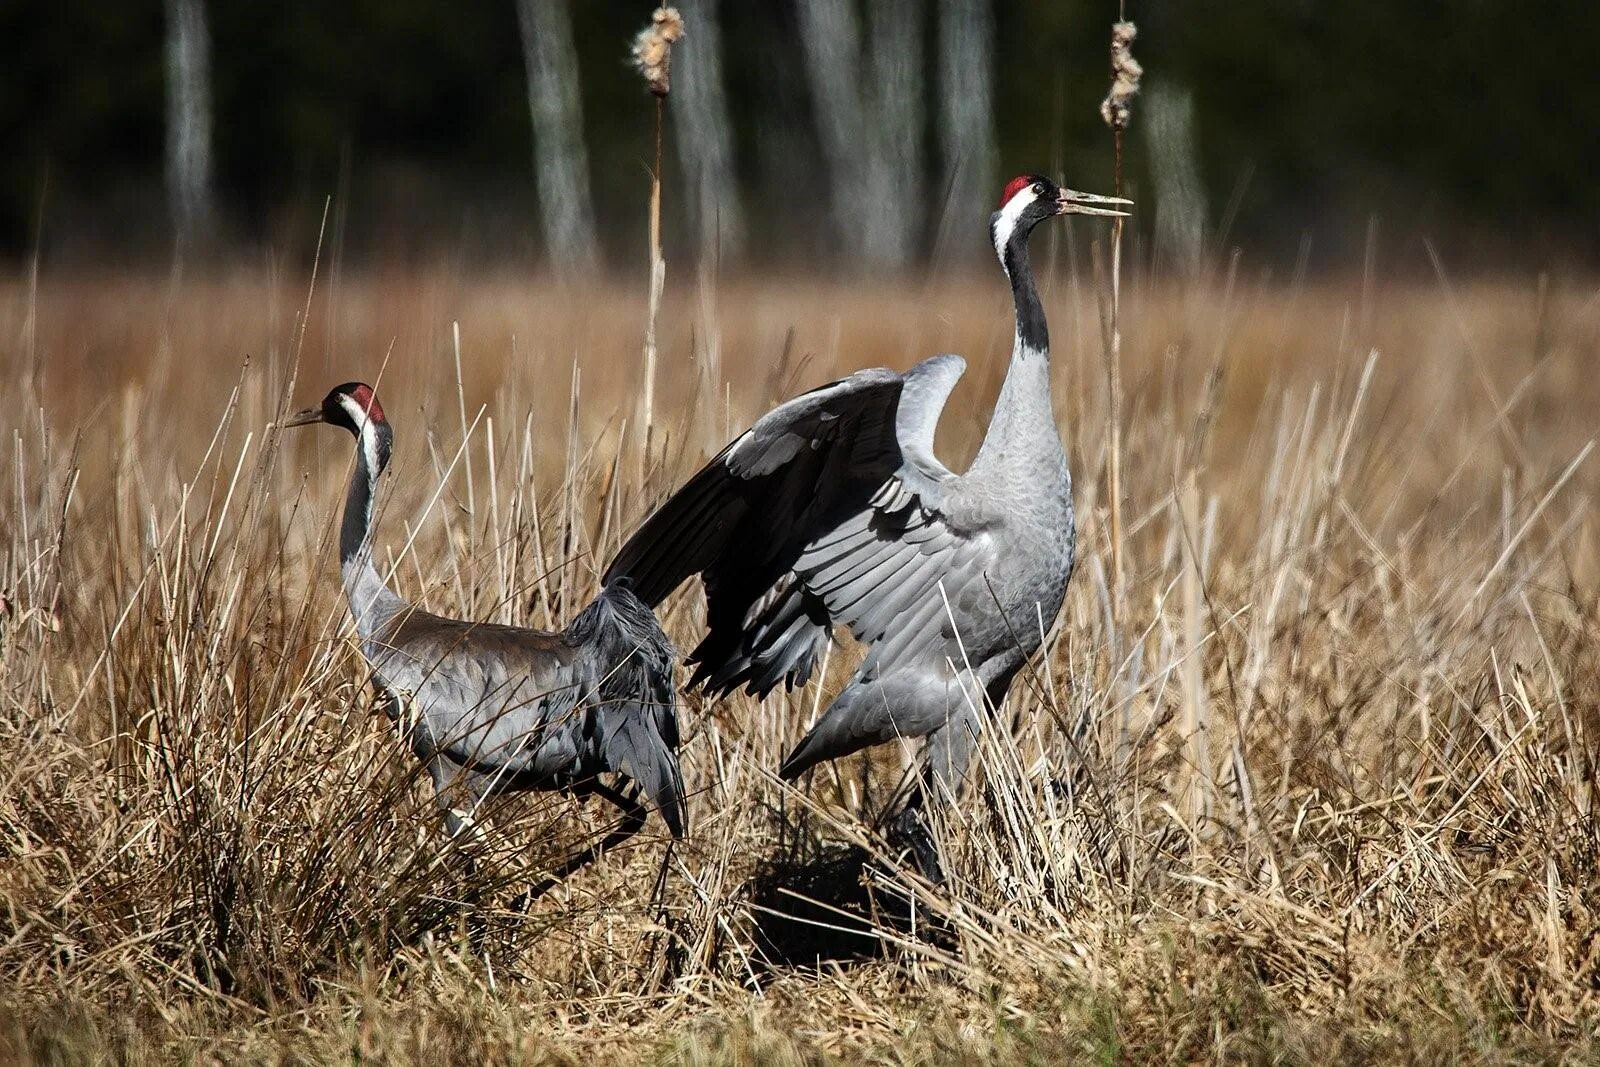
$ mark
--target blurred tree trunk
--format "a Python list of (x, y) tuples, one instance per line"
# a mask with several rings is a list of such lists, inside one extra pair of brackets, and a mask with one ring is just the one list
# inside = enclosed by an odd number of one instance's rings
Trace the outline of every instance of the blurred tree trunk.
[(562, 273), (587, 274), (597, 269), (599, 258), (591, 199), (576, 55), (566, 0), (518, 0), (517, 6), (525, 63), (539, 201), (548, 261)]
[(699, 257), (703, 265), (728, 257), (737, 259), (742, 252), (744, 236), (743, 218), (734, 169), (731, 126), (722, 71), (720, 27), (716, 0), (679, 0), (678, 6), (686, 20), (687, 33), (675, 47), (673, 61), (673, 90), (668, 100), (680, 135), (676, 138), (690, 190), (691, 211), (700, 246)]
[(984, 224), (997, 190), (998, 155), (994, 113), (995, 27), (991, 0), (940, 0), (938, 29), (940, 106), (939, 129), (943, 171), (944, 197), (939, 254), (966, 258), (990, 247)]
[(188, 250), (207, 237), (213, 217), (211, 136), (212, 126), (210, 47), (203, 0), (166, 0), (166, 179), (171, 214), (179, 250)]
[(930, 214), (925, 203), (922, 156), (924, 77), (922, 0), (873, 0), (869, 7), (872, 36), (871, 51), (873, 79), (870, 88), (876, 95), (878, 138), (871, 194), (875, 202), (871, 217), (878, 226), (870, 239), (869, 259), (902, 266), (915, 254), (917, 241)]
[(839, 245), (853, 258), (878, 266), (902, 266), (911, 258), (925, 210), (921, 195), (922, 114), (920, 107), (922, 62), (921, 0), (874, 0), (869, 4), (871, 40), (864, 44), (854, 0), (800, 0), (798, 7), (804, 57), (829, 175), (831, 209)]
[(1155, 256), (1185, 276), (1194, 276), (1201, 267), (1208, 224), (1205, 192), (1199, 168), (1193, 94), (1187, 87), (1156, 79), (1147, 91), (1145, 129), (1155, 194)]

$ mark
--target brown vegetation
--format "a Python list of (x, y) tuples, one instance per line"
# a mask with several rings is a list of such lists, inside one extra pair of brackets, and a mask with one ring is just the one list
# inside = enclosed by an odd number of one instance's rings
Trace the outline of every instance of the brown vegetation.
[[(1600, 729), (1600, 551), (1594, 519), (1600, 297), (1576, 286), (1197, 283), (1182, 288), (1123, 283), (1123, 603), (1112, 592), (1104, 484), (1107, 401), (1098, 312), (1085, 273), (1064, 268), (1046, 287), (1057, 352), (1058, 405), (1077, 479), (1081, 563), (1046, 654), (991, 723), (976, 788), (940, 828), (951, 884), (932, 888), (857, 850), (899, 774), (894, 759), (845, 761), (792, 791), (771, 773), (851, 657), (835, 653), (824, 685), (766, 701), (685, 702), (692, 839), (671, 849), (660, 829), (581, 874), (522, 921), (495, 908), (607, 815), (563, 798), (514, 798), (490, 813), (491, 847), (468, 885), (442, 843), (425, 782), (370, 703), (340, 600), (331, 543), (350, 447), (330, 434), (279, 439), (269, 420), (348, 379), (377, 380), (398, 441), (378, 543), (405, 592), (449, 613), (551, 626), (584, 600), (619, 537), (710, 449), (778, 398), (855, 368), (959, 350), (972, 365), (946, 416), (940, 444), (953, 466), (976, 448), (1010, 343), (1009, 303), (998, 277), (893, 289), (768, 282), (667, 299), (652, 457), (632, 426), (645, 306), (633, 293), (440, 275), (193, 281), (52, 279), (0, 289), (7, 505), (0, 509), (0, 1045), (8, 1059), (610, 1060), (1131, 1060), (1447, 1061), (1597, 1055), (1600, 951), (1594, 773)], [(775, 918), (855, 901), (876, 907), (876, 932), (841, 914), (838, 932)], [(697, 632), (698, 595), (676, 596), (664, 621), (685, 648)], [(725, 383), (696, 362), (714, 335)]]

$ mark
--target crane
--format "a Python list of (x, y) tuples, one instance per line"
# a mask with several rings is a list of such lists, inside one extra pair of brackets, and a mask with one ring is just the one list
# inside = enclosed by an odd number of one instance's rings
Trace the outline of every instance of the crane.
[(998, 706), (1060, 609), (1076, 555), (1070, 472), (1050, 398), (1048, 329), (1029, 261), (1029, 234), (1044, 219), (1072, 214), (1121, 217), (1131, 201), (1063, 189), (1046, 176), (1022, 175), (1007, 184), (990, 226), (993, 246), (1011, 285), (1016, 330), (1009, 368), (981, 449), (965, 474), (952, 473), (935, 457), (932, 444), (939, 416), (966, 363), (957, 355), (937, 355), (904, 372), (866, 369), (782, 403), (741, 434), (653, 513), (617, 553), (604, 580), (628, 579), (643, 602), (655, 606), (691, 575), (701, 575), (707, 603), (707, 633), (688, 658), (696, 668), (689, 685), (722, 696), (741, 687), (758, 696), (805, 683), (838, 624), (869, 648), (857, 672), (781, 765), (780, 775), (793, 780), (820, 762), (898, 738), (924, 737), (922, 766), (914, 792), (896, 820), (924, 872), (939, 878), (939, 864), (920, 814), (929, 795), (952, 801), (974, 752), (982, 701)]
[(475, 809), (485, 798), (505, 792), (557, 790), (602, 797), (620, 808), (622, 820), (598, 846), (578, 851), (521, 898), (524, 904), (643, 828), (647, 815), (637, 797), (601, 782), (598, 776), (614, 772), (634, 782), (658, 811), (675, 838), (685, 834), (684, 791), (676, 753), (679, 741), (673, 673), (677, 654), (649, 608), (630, 591), (627, 580), (608, 581), (594, 600), (560, 633), (442, 617), (419, 609), (390, 590), (373, 566), (373, 514), (378, 485), (391, 457), (393, 431), (371, 386), (353, 381), (333, 388), (320, 405), (288, 417), (284, 427), (328, 423), (349, 431), (358, 442), (342, 520), (340, 550), (343, 584), (362, 649), (387, 715), (399, 724), (405, 741), (427, 768), (451, 838), (472, 828)]

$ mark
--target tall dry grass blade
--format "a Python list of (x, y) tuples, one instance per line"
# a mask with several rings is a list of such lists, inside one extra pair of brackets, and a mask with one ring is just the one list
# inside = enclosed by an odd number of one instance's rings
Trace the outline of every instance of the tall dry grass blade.
[[(454, 364), (456, 397), (458, 402), (458, 417), (464, 449), (467, 437), (467, 424), (464, 383), (461, 367), (461, 341), (459, 320), (451, 322), (452, 350)], [(465, 476), (467, 491), (467, 524), (466, 528), (467, 548), (470, 553), (476, 546), (478, 515), (476, 504), (475, 483), (471, 458), (469, 452), (465, 457), (462, 465)]]

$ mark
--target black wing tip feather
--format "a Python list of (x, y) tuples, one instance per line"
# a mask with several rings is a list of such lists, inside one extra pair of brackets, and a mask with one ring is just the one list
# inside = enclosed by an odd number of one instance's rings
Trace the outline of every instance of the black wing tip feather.
[(779, 777), (786, 781), (795, 781), (821, 760), (810, 754), (812, 735), (808, 734), (785, 759), (779, 769)]
[(687, 827), (685, 807), (681, 784), (676, 793), (666, 800), (656, 800), (657, 809), (673, 838), (679, 840), (685, 839), (687, 832)]
[(709, 539), (725, 535), (730, 526), (716, 511), (729, 503), (725, 490), (733, 477), (719, 454), (650, 514), (616, 553), (601, 579), (606, 586), (622, 578), (630, 579), (639, 598), (654, 608), (693, 574), (705, 568), (705, 555), (718, 556), (724, 546), (720, 542), (708, 545)]
[(810, 666), (773, 671), (769, 665), (764, 666), (740, 655), (724, 661), (691, 657), (687, 662), (695, 668), (685, 687), (686, 691), (698, 691), (715, 698), (724, 698), (742, 690), (747, 695), (763, 700), (781, 685), (790, 692), (804, 685), (810, 677)]
[(606, 769), (626, 775), (641, 787), (676, 839), (687, 833), (684, 788), (676, 751), (680, 740), (676, 713), (675, 650), (649, 605), (633, 591), (633, 582), (626, 576), (610, 577), (597, 599), (569, 626), (568, 637), (581, 642), (597, 656), (601, 762)]

